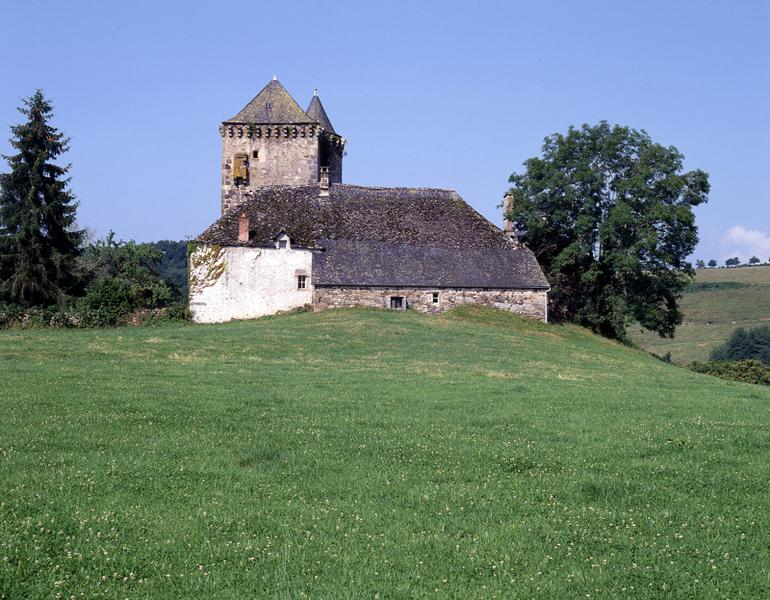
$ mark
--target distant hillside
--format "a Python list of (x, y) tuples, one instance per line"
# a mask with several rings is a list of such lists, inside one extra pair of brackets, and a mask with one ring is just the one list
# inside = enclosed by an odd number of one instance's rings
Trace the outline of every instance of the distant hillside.
[(662, 339), (653, 333), (632, 331), (632, 339), (642, 347), (658, 355), (663, 355), (669, 352), (676, 363), (684, 364), (696, 360), (707, 360), (712, 349), (726, 340), (737, 327), (750, 327), (770, 322), (770, 266), (757, 266), (698, 270), (694, 282), (681, 301), (685, 317), (684, 323), (678, 328), (675, 339)]

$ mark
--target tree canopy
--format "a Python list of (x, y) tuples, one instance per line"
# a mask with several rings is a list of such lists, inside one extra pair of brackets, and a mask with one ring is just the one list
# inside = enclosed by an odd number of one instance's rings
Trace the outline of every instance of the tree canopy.
[(61, 166), (52, 162), (68, 149), (69, 140), (49, 123), (53, 112), (52, 106), (39, 89), (34, 95), (24, 100), (19, 110), (26, 118), (26, 122), (12, 127), (11, 145), (19, 152), (5, 157), (11, 172), (0, 174), (0, 292), (13, 302), (26, 306), (51, 304), (61, 301), (67, 291), (76, 285), (76, 259), (81, 250), (83, 232), (74, 230), (77, 204), (73, 193), (69, 189), (68, 166)]
[(571, 127), (566, 134), (553, 134), (545, 139), (541, 156), (526, 160), (526, 172), (510, 176), (512, 201), (508, 217), (515, 222), (525, 244), (534, 251), (551, 284), (551, 316), (558, 320), (574, 321), (608, 337), (625, 340), (627, 327), (634, 321), (662, 336), (672, 336), (682, 317), (677, 301), (694, 273), (687, 259), (699, 241), (692, 208), (706, 201), (709, 190), (708, 175), (701, 170), (683, 171), (683, 155), (675, 148), (654, 143), (646, 132), (603, 122), (593, 126)]
[(729, 361), (753, 359), (759, 360), (770, 366), (770, 326), (764, 325), (749, 329), (741, 328), (736, 329), (727, 341), (713, 350), (710, 356), (711, 361)]

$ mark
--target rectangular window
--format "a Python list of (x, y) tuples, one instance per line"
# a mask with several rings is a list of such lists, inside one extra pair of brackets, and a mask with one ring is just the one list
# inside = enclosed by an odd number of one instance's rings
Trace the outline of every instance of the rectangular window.
[(404, 310), (404, 298), (399, 296), (390, 297), (390, 308), (396, 310)]
[(439, 302), (439, 293), (437, 292), (433, 292), (432, 295), (432, 303), (434, 304), (438, 304)]
[(239, 154), (234, 156), (233, 163), (232, 175), (236, 184), (248, 182), (248, 157), (244, 154)]
[(298, 290), (302, 290), (306, 289), (306, 276), (304, 275), (301, 275), (297, 276), (297, 288)]
[(279, 249), (286, 249), (287, 247), (287, 242), (284, 240), (279, 240), (279, 241), (278, 245)]

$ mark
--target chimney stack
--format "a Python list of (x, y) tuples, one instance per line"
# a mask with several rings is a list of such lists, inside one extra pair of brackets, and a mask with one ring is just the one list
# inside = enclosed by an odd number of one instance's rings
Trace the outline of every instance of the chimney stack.
[(513, 194), (509, 192), (505, 194), (503, 202), (503, 227), (504, 231), (510, 234), (513, 232), (514, 225), (513, 221), (509, 220), (508, 215), (509, 211), (513, 208)]
[(329, 168), (328, 166), (321, 166), (320, 169), (320, 179), (319, 177), (321, 193), (319, 194), (322, 196), (328, 196), (330, 187)]
[(249, 220), (248, 216), (245, 211), (240, 214), (238, 224), (238, 241), (242, 243), (249, 243)]

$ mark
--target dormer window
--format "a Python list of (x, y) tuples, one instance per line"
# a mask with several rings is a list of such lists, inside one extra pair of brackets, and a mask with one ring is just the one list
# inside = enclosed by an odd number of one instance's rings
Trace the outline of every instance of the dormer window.
[(288, 235), (282, 232), (274, 238), (275, 242), (275, 247), (280, 250), (286, 250), (290, 249), (290, 239)]

